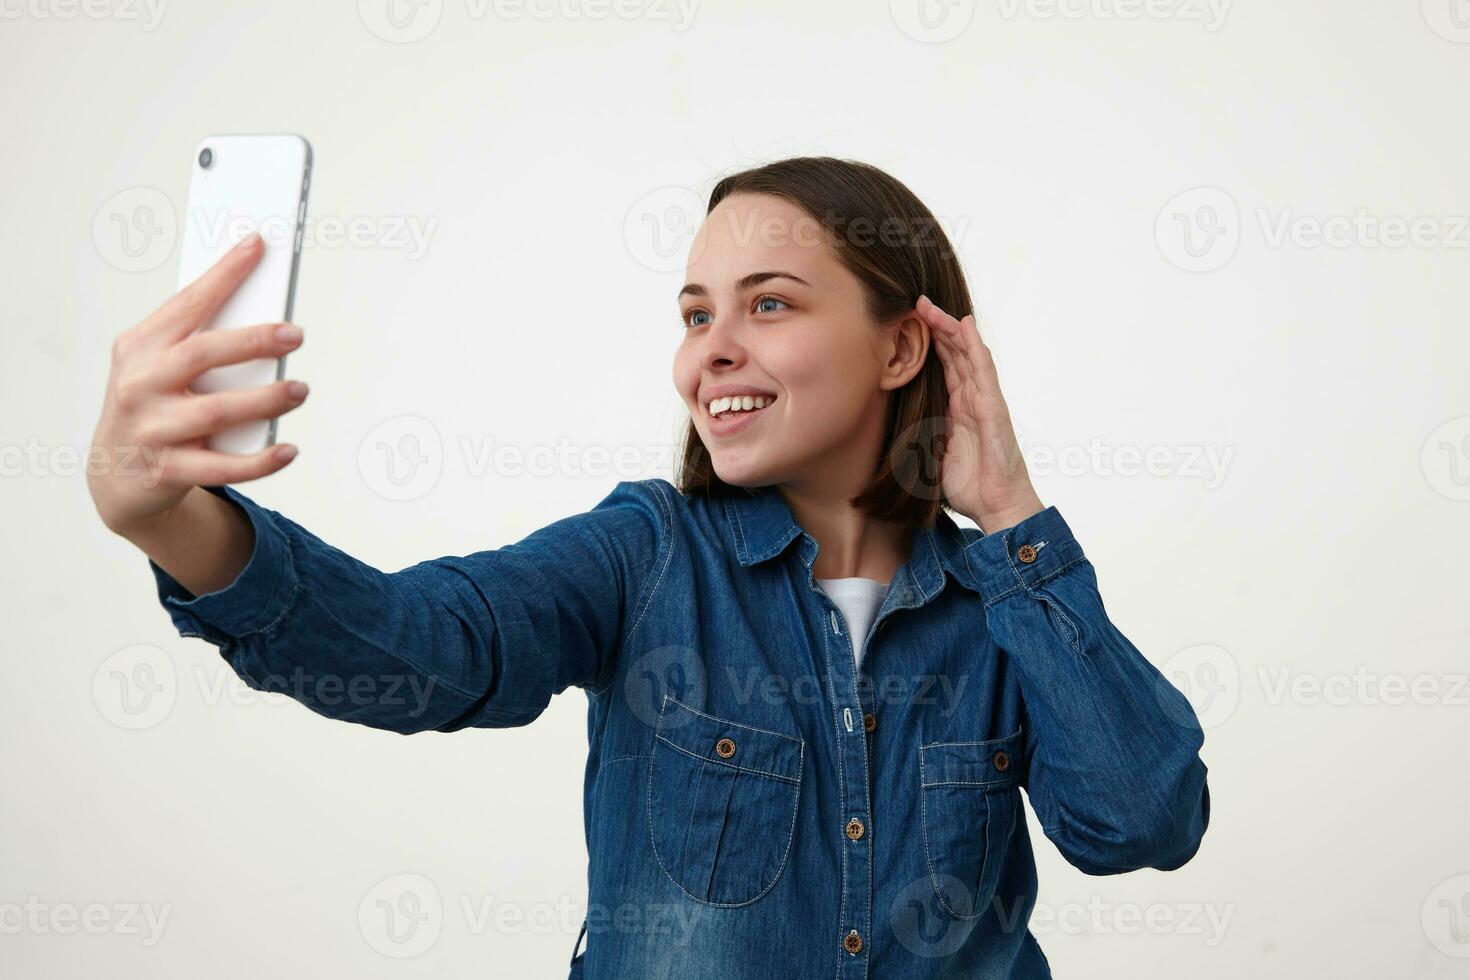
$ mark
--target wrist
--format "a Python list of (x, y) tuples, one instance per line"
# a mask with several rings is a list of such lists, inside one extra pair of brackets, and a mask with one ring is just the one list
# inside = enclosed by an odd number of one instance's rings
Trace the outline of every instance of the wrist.
[(1033, 496), (1032, 500), (1001, 510), (982, 514), (971, 518), (981, 529), (987, 535), (1003, 531), (1042, 511), (1045, 507), (1038, 497)]

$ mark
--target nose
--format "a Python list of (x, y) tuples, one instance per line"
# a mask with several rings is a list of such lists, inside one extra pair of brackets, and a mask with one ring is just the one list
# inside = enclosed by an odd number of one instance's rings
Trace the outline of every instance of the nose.
[(747, 357), (743, 332), (743, 326), (738, 317), (726, 316), (716, 316), (696, 341), (700, 346), (700, 365), (708, 373), (722, 372), (741, 366)]

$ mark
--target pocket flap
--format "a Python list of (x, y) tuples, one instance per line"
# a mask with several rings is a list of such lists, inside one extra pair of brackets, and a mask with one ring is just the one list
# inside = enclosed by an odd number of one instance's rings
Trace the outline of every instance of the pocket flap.
[(796, 783), (800, 782), (804, 740), (798, 737), (745, 725), (698, 711), (665, 694), (655, 732), (656, 737), (675, 748), (706, 761), (729, 766)]
[(925, 787), (942, 785), (1005, 786), (1016, 782), (1022, 744), (1022, 730), (1018, 728), (1012, 735), (1001, 738), (976, 742), (939, 742), (920, 745), (921, 785)]

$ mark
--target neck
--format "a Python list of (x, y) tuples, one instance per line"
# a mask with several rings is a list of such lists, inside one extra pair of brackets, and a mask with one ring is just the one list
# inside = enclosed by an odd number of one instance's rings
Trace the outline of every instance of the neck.
[(848, 500), (860, 490), (844, 486), (822, 489), (788, 484), (777, 486), (797, 522), (819, 545), (812, 573), (819, 578), (861, 577), (887, 583), (910, 558), (915, 529), (908, 525), (875, 519), (852, 506)]

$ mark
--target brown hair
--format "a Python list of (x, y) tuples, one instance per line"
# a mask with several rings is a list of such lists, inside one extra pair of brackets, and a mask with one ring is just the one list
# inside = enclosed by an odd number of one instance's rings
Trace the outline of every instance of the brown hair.
[[(868, 312), (876, 323), (887, 323), (912, 309), (921, 293), (958, 319), (973, 311), (966, 281), (953, 247), (931, 211), (900, 181), (872, 165), (829, 157), (793, 157), (723, 177), (711, 191), (706, 214), (733, 193), (757, 193), (778, 196), (798, 206), (823, 226), (836, 256), (863, 284)], [(939, 356), (931, 350), (919, 372), (891, 397), (883, 451), (876, 462), (873, 478), (850, 503), (873, 518), (929, 528), (947, 503), (939, 484), (948, 393)], [(675, 479), (680, 492), (715, 497), (748, 492), (720, 480), (691, 418)]]

